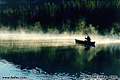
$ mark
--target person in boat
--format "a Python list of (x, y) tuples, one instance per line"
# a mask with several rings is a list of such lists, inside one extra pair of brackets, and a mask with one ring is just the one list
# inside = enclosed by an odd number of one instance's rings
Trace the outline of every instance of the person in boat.
[(88, 36), (84, 38), (87, 40), (85, 41), (91, 42), (91, 38)]

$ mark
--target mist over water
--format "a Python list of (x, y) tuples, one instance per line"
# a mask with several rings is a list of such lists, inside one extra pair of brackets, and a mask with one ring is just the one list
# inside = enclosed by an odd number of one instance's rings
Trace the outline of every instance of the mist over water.
[[(68, 40), (73, 42), (75, 38), (76, 39), (85, 40), (85, 37), (88, 35), (74, 34), (51, 34), (47, 33), (45, 34), (41, 33), (41, 34), (32, 33), (28, 34), (24, 32), (20, 33), (1, 33), (0, 36), (0, 40), (30, 40), (28, 41), (32, 40), (31, 41), (35, 40), (39, 40), (52, 41), (60, 41), (61, 40), (68, 41)], [(93, 41), (97, 43), (97, 44), (101, 44), (104, 43), (102, 44), (111, 43), (119, 43), (120, 41), (120, 36), (116, 36), (112, 35), (114, 36), (110, 35), (112, 36), (108, 35), (109, 36), (105, 35), (107, 36), (96, 35), (90, 34), (89, 36), (91, 37), (91, 41)]]
[[(119, 14), (120, 4), (119, 5), (120, 0), (114, 1), (108, 1), (94, 0), (96, 1), (90, 0), (60, 0), (61, 2), (53, 0), (49, 0), (41, 1), (30, 1), (32, 0), (26, 2), (26, 0), (17, 2), (17, 1), (14, 2), (6, 0), (9, 2), (3, 1), (0, 1), (1, 6), (0, 17), (0, 80), (11, 80), (2, 78), (5, 77), (26, 77), (26, 80), (102, 80), (106, 80), (105, 76), (107, 76), (107, 79), (112, 80), (111, 76), (114, 75), (115, 79), (120, 79), (120, 29), (119, 18), (120, 18)], [(82, 44), (76, 44), (75, 39), (82, 40), (84, 41), (86, 36), (91, 36), (91, 42), (95, 42), (95, 46), (88, 45)], [(84, 78), (88, 76), (93, 76), (98, 78)], [(98, 79), (101, 75), (102, 78)]]
[(35, 80), (48, 79), (52, 79), (67, 80), (76, 79), (85, 80), (81, 77), (85, 77), (87, 75), (93, 75), (100, 76), (107, 75), (105, 76), (115, 75), (119, 77), (120, 77), (120, 68), (119, 70), (120, 64), (120, 52), (119, 54), (120, 48), (120, 37), (118, 36), (108, 36), (92, 35), (88, 35), (90, 36), (92, 40), (90, 41), (94, 41), (96, 42), (95, 47), (91, 47), (82, 45), (75, 44), (75, 39), (85, 40), (86, 35), (74, 34), (46, 34), (38, 34), (32, 33), (30, 34), (22, 32), (23, 33), (1, 33), (0, 36), (0, 71), (2, 71), (2, 75), (1, 76), (0, 74), (1, 80), (3, 76), (24, 76), (28, 78), (29, 79)]

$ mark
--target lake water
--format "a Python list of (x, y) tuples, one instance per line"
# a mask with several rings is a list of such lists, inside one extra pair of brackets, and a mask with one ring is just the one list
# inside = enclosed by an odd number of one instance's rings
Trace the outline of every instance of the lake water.
[(52, 37), (42, 37), (38, 39), (34, 40), (27, 40), (29, 39), (22, 40), (18, 40), (19, 36), (16, 36), (16, 39), (11, 38), (11, 39), (1, 39), (0, 42), (0, 80), (12, 80), (18, 79), (16, 80), (21, 80), (20, 77), (24, 80), (73, 80), (71, 79), (78, 80), (85, 80), (90, 79), (95, 80), (99, 78), (100, 79), (105, 79), (113, 77), (117, 79), (120, 77), (120, 44), (119, 40), (116, 42), (108, 42), (110, 43), (97, 41), (95, 47), (91, 47), (82, 45), (75, 44), (74, 38), (72, 37), (68, 37), (62, 38), (64, 37), (56, 37), (58, 38)]
[(8, 2), (2, 1), (0, 1), (0, 5), (3, 4), (4, 4)]

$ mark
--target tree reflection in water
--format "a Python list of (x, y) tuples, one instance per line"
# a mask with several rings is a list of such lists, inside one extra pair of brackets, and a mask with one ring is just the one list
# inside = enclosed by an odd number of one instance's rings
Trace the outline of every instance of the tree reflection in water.
[(65, 72), (71, 74), (73, 74), (81, 72), (90, 72), (89, 74), (95, 73), (99, 74), (101, 73), (105, 73), (105, 75), (115, 75), (120, 76), (120, 51), (119, 44), (98, 45), (96, 47), (92, 47), (74, 46), (75, 45), (71, 46), (44, 46), (34, 47), (36, 46), (30, 47), (25, 47), (17, 46), (13, 44), (12, 47), (7, 47), (1, 46), (0, 49), (1, 49), (0, 56), (1, 58), (13, 63), (16, 65), (20, 65), (21, 67), (21, 69), (29, 69), (27, 70), (33, 69), (37, 67), (48, 73), (55, 74), (53, 73), (59, 72), (57, 73), (62, 72), (60, 73)]

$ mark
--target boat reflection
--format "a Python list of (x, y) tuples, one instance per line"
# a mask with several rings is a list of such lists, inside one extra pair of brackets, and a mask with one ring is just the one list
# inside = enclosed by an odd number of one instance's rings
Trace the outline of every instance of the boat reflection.
[(95, 45), (87, 45), (81, 44), (77, 44), (77, 46), (85, 47), (83, 48), (86, 50), (90, 50), (91, 47), (95, 47)]

